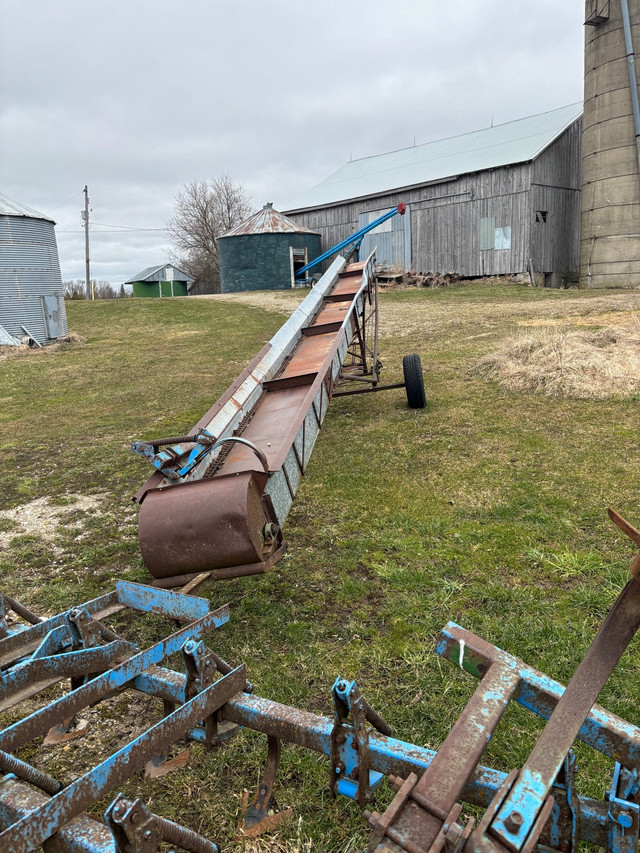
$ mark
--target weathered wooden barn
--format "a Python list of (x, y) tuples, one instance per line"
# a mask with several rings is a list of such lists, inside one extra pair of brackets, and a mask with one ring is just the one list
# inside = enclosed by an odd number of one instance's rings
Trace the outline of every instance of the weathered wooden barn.
[(454, 271), (465, 277), (536, 272), (537, 282), (557, 287), (578, 274), (579, 256), (582, 103), (577, 103), (552, 111), (450, 138), (352, 161), (288, 205), (285, 213), (294, 221), (321, 234), (323, 249), (329, 248), (401, 201), (407, 205), (406, 215), (394, 217), (364, 237), (360, 255), (376, 247), (379, 262), (405, 269), (440, 272)]

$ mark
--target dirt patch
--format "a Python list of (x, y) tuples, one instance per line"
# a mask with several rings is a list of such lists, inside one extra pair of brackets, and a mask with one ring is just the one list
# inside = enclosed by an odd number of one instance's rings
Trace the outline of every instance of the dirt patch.
[(68, 784), (76, 779), (91, 767), (100, 763), (115, 752), (124, 744), (132, 741), (162, 717), (162, 706), (160, 700), (143, 694), (128, 691), (117, 696), (103, 700), (99, 705), (84, 709), (75, 716), (70, 727), (70, 732), (75, 732), (78, 736), (65, 743), (39, 747), (35, 765)]
[(640, 330), (633, 325), (629, 328), (619, 325), (595, 331), (547, 329), (518, 335), (508, 338), (500, 349), (480, 359), (476, 367), (482, 375), (497, 381), (503, 387), (513, 391), (540, 392), (548, 396), (594, 399), (626, 398), (640, 391)]
[(307, 288), (297, 288), (292, 290), (274, 291), (261, 291), (221, 294), (200, 295), (189, 298), (196, 299), (205, 299), (249, 306), (276, 313), (291, 313), (310, 292)]
[[(98, 508), (105, 495), (96, 495), (84, 496), (71, 494), (66, 496), (64, 505), (54, 504), (46, 497), (36, 499), (12, 509), (0, 511), (0, 524), (4, 519), (4, 523), (0, 527), (0, 549), (8, 547), (15, 536), (31, 535), (47, 542), (56, 553), (60, 550), (55, 544), (58, 528), (66, 522), (70, 513), (80, 511), (89, 512)], [(74, 520), (74, 526), (79, 523)]]

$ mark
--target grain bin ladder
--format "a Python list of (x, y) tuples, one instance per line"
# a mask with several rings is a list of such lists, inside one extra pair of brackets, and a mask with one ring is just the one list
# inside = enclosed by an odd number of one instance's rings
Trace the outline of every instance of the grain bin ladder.
[[(319, 716), (257, 695), (243, 665), (233, 667), (208, 647), (204, 640), (229, 619), (227, 606), (211, 611), (209, 601), (172, 591), (119, 581), (115, 591), (34, 625), (15, 627), (0, 639), (0, 709), (13, 708), (11, 720), (0, 734), (0, 851), (28, 853), (41, 847), (59, 853), (161, 853), (163, 841), (191, 853), (221, 853), (218, 844), (149, 811), (143, 802), (118, 795), (106, 811), (104, 824), (83, 812), (114, 794), (143, 767), (154, 777), (184, 764), (184, 754), (166, 761), (169, 748), (186, 736), (213, 749), (229, 742), (241, 726), (268, 736), (268, 757), (264, 775), (238, 827), (240, 839), (274, 828), (281, 816), (270, 812), (282, 744), (289, 743), (327, 756), (327, 783), (332, 795), (345, 795), (364, 808), (376, 792), (390, 803), (383, 813), (364, 812), (372, 828), (367, 853), (577, 853), (584, 843), (614, 853), (634, 853), (638, 848), (640, 817), (640, 728), (593, 703), (640, 624), (640, 554), (631, 566), (633, 576), (619, 596), (566, 689), (556, 681), (452, 622), (443, 627), (435, 652), (481, 681), (438, 751), (397, 739), (381, 716), (366, 702), (355, 681), (337, 677), (332, 689), (333, 717)], [(69, 740), (87, 733), (120, 709), (101, 705), (126, 690), (162, 699), (161, 718), (136, 721), (137, 735), (119, 740), (112, 755), (100, 753), (99, 764), (68, 776), (67, 784), (47, 773), (58, 757), (44, 769), (30, 762), (44, 758), (39, 749), (28, 748), (29, 761), (14, 754), (45, 734), (51, 747), (69, 751)], [(506, 773), (479, 763), (511, 700), (548, 721), (522, 769)], [(125, 608), (131, 614), (155, 614), (187, 624), (144, 651), (117, 635), (101, 621)], [(603, 801), (577, 793), (577, 762), (570, 748), (576, 738), (610, 759), (613, 772)], [(46, 703), (33, 712), (36, 694), (71, 676), (73, 689), (62, 696), (42, 696)], [(640, 533), (612, 512), (613, 521), (639, 545)], [(86, 730), (75, 717), (99, 705)], [(168, 668), (170, 656), (180, 651), (184, 673)], [(386, 775), (397, 793), (393, 799), (379, 786)], [(473, 804), (476, 813), (461, 820), (462, 802)], [(18, 704), (29, 699), (28, 716), (15, 715)], [(510, 728), (509, 735), (519, 737), (520, 729)]]
[(422, 408), (426, 404), (419, 356), (404, 356), (405, 382), (381, 386), (377, 343), (378, 305), (373, 254), (365, 261), (349, 264), (340, 255), (283, 326), (216, 403), (185, 436), (134, 443), (133, 450), (149, 459), (157, 471), (133, 497), (140, 505), (139, 538), (143, 558), (157, 585), (171, 587), (195, 581), (204, 572), (210, 580), (265, 572), (285, 551), (281, 530), (306, 467), (332, 396), (406, 387), (410, 407)]

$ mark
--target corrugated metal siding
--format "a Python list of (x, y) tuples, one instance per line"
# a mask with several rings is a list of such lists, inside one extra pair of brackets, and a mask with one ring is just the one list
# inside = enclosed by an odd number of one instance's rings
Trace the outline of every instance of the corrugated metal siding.
[(218, 244), (221, 287), (221, 292), (225, 293), (252, 290), (270, 290), (290, 288), (292, 284), (291, 255), (291, 248), (306, 249), (309, 261), (321, 254), (321, 240), (319, 234), (305, 232), (243, 235), (221, 239)]
[(57, 317), (53, 318), (52, 328), (57, 326), (60, 335), (66, 335), (68, 330), (59, 261), (54, 226), (51, 221), (24, 217), (0, 215), (0, 323), (10, 335), (19, 339), (25, 336), (25, 329), (42, 344), (52, 342), (47, 328), (46, 313), (42, 297), (56, 297), (58, 302)]
[(582, 104), (578, 103), (552, 111), (454, 137), (349, 162), (319, 184), (290, 203), (285, 208), (290, 216), (295, 212), (314, 207), (375, 195), (385, 194), (399, 189), (534, 160), (556, 139), (581, 116)]
[[(377, 263), (408, 270), (412, 266), (411, 249), (411, 208), (407, 206), (404, 215), (397, 215), (383, 224), (383, 230), (377, 228), (365, 235), (362, 241), (360, 249), (360, 258), (367, 258), (375, 248)], [(386, 212), (386, 210), (379, 210), (360, 214), (358, 220), (358, 228), (362, 228), (379, 216)]]

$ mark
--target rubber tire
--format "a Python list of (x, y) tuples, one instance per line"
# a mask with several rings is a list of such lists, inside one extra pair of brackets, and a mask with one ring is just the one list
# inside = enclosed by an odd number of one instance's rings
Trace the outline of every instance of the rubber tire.
[(425, 408), (426, 404), (426, 399), (423, 376), (420, 357), (416, 354), (409, 354), (404, 356), (403, 361), (403, 371), (408, 407), (416, 409)]

